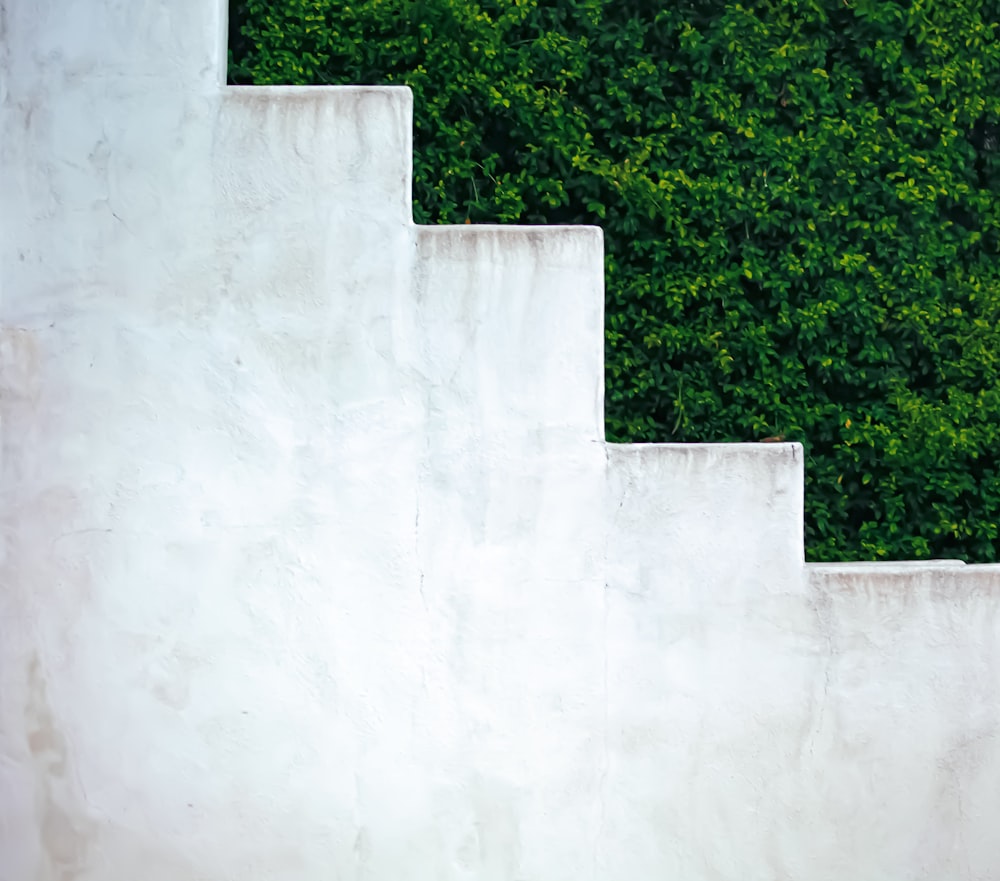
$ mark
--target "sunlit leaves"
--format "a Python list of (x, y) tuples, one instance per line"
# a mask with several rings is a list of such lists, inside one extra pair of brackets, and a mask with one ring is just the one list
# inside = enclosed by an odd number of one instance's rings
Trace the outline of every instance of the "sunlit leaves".
[(254, 83), (408, 83), (415, 95), (415, 216), (419, 222), (599, 223), (604, 229), (607, 252), (607, 427), (612, 440), (724, 441), (783, 435), (807, 447), (807, 546), (812, 559), (956, 556), (980, 561), (1000, 559), (1000, 149), (1000, 4), (995, 0), (847, 0), (645, 3), (634, 0), (385, 0), (239, 0), (233, 8), (233, 78)]

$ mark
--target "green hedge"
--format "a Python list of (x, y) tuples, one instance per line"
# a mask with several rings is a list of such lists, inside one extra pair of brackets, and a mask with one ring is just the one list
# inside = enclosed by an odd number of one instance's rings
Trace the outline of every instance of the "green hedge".
[(807, 553), (814, 560), (944, 557), (997, 561), (1000, 512), (1000, 137), (1000, 4), (995, 0), (822, 0), (736, 4), (691, 0), (668, 4), (615, 0), (235, 0), (231, 17), (231, 80), (243, 83), (406, 83), (415, 94), (415, 218), (420, 222), (587, 223), (604, 227), (607, 247), (607, 427), (609, 439), (623, 441), (745, 441), (780, 436), (805, 444)]

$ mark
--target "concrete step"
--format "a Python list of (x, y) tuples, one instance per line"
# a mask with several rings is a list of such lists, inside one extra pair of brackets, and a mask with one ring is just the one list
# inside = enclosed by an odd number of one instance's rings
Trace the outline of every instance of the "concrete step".
[(608, 582), (628, 594), (637, 591), (665, 613), (682, 608), (736, 604), (802, 591), (803, 541), (803, 449), (798, 443), (779, 444), (653, 444), (608, 446), (609, 492), (607, 503), (612, 532)]

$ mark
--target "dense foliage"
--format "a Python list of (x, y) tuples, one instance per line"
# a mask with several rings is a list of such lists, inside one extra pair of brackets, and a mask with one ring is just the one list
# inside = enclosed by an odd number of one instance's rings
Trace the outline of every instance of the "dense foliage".
[(590, 223), (604, 227), (607, 247), (607, 424), (609, 440), (742, 441), (778, 436), (804, 443), (807, 455), (807, 548), (811, 560), (956, 557), (979, 561), (1000, 560), (1000, 149), (1000, 0), (764, 0), (748, 4), (685, 0), (672, 3), (606, 0), (233, 0), (231, 78), (242, 83), (406, 83), (415, 96), (415, 217), (420, 222)]

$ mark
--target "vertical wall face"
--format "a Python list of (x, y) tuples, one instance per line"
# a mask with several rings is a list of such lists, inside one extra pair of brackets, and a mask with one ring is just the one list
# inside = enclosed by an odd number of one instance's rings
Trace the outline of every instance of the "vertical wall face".
[[(817, 832), (816, 849), (827, 852), (830, 865), (842, 878), (852, 874), (851, 854), (865, 854), (871, 877), (967, 878), (990, 879), (1000, 866), (1000, 845), (994, 831), (1000, 810), (1000, 566), (852, 564), (811, 567), (810, 579), (821, 634), (826, 643), (821, 700), (817, 705), (808, 775), (812, 794), (804, 820)], [(820, 822), (831, 815), (841, 818), (834, 829)]]
[(997, 570), (897, 577), (862, 571), (804, 570), (801, 547), (802, 450), (796, 447), (608, 447), (602, 442), (602, 242), (596, 229), (416, 228), (409, 220), (410, 95), (402, 89), (228, 89), (220, 86), (223, 5), (212, 0), (142, 3), (0, 0), (0, 622), (0, 880), (363, 879), (798, 878), (995, 878), (1000, 868), (985, 827), (1000, 811), (997, 790)]
[(2, 395), (3, 442), (0, 690), (0, 879), (362, 878), (577, 877), (596, 833), (597, 732), (603, 715), (600, 570), (602, 565), (601, 246), (596, 230), (418, 230), (409, 220), (410, 96), (405, 90), (222, 89), (210, 40), (196, 58), (186, 48), (222, 30), (206, 18), (205, 4), (92, 4), (81, 22), (74, 4), (44, 6), (7, 3), (3, 90)]
[(811, 858), (807, 874), (791, 873), (775, 852), (777, 839), (808, 858), (812, 843), (788, 816), (807, 798), (801, 779), (801, 757), (811, 722), (810, 706), (821, 663), (814, 657), (815, 625), (804, 588), (802, 554), (802, 449), (786, 445), (653, 445), (612, 448), (610, 452), (608, 602), (609, 751), (608, 838), (618, 842), (611, 878), (832, 878)]

